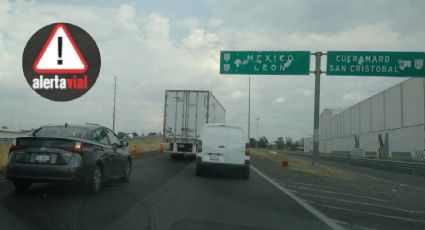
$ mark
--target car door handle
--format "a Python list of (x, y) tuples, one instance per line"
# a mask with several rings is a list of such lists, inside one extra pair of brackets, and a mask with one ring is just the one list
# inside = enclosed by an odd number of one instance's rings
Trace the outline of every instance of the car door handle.
[(217, 147), (221, 148), (225, 148), (225, 146), (223, 145), (221, 145)]

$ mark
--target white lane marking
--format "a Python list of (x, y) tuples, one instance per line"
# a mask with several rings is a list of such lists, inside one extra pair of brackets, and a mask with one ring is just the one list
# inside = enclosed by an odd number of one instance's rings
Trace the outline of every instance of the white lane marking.
[(380, 217), (395, 219), (406, 221), (413, 222), (425, 223), (425, 221), (416, 219), (403, 217), (388, 215), (372, 212), (366, 211), (362, 211), (351, 209), (333, 206), (329, 205), (321, 204), (310, 201), (307, 202), (310, 203), (311, 203), (315, 205), (315, 206), (319, 206), (327, 208), (333, 209), (350, 212), (355, 213), (363, 214), (367, 214)]
[[(304, 186), (317, 188), (322, 189), (329, 189), (329, 187), (316, 185), (305, 183), (295, 182), (285, 181), (284, 183), (294, 184), (296, 185), (300, 185)], [(350, 191), (351, 194), (365, 195), (359, 192), (356, 192)]]
[(396, 182), (384, 179), (375, 177), (361, 173), (355, 172), (357, 174), (361, 176), (363, 176), (370, 179), (381, 181), (391, 184), (396, 185), (402, 187), (406, 187), (418, 190), (424, 192), (425, 192), (425, 189), (423, 188), (418, 187), (410, 185), (405, 184), (401, 184)]
[(310, 194), (306, 193), (298, 192), (301, 196), (305, 196), (318, 198), (332, 200), (341, 202), (350, 203), (367, 206), (371, 206), (388, 209), (404, 212), (416, 214), (422, 214), (425, 212), (418, 210), (409, 210), (395, 207), (383, 205), (369, 203), (365, 202), (349, 200), (340, 198), (329, 197), (325, 196)]
[(355, 229), (368, 230), (379, 230), (379, 229), (367, 227), (362, 226), (358, 225), (354, 225), (350, 224), (347, 222), (346, 222), (339, 220), (335, 220), (334, 218), (334, 221), (340, 224), (348, 226)]
[(388, 200), (384, 200), (368, 196), (354, 194), (348, 193), (336, 192), (322, 189), (312, 188), (301, 186), (286, 185), (285, 183), (279, 183), (281, 184), (288, 187), (295, 188), (303, 190), (308, 190), (315, 191), (332, 194), (337, 194), (354, 197), (368, 199), (381, 202), (389, 202)]
[(332, 219), (328, 217), (324, 214), (298, 197), (288, 190), (271, 179), (259, 170), (252, 165), (251, 164), (251, 169), (255, 171), (255, 172), (277, 188), (284, 193), (290, 197), (316, 217), (323, 222), (328, 225), (331, 229), (336, 230), (345, 230), (345, 228), (338, 224)]

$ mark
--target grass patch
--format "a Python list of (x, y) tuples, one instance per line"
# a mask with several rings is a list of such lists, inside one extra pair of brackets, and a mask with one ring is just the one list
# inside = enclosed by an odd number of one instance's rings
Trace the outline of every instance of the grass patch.
[[(131, 152), (134, 147), (135, 146), (139, 154), (141, 153), (145, 153), (155, 151), (159, 151), (161, 142), (162, 142), (162, 138), (160, 137), (156, 138), (136, 139), (129, 140), (129, 144), (128, 148), (130, 152)], [(167, 146), (164, 143), (163, 147), (165, 150)]]
[(8, 155), (9, 149), (11, 145), (10, 143), (0, 143), (0, 181), (4, 179), (5, 168), (8, 160)]
[(0, 143), (0, 169), (5, 166), (6, 166), (8, 159), (9, 147), (10, 149), (11, 144), (9, 143)]
[(280, 152), (276, 155), (269, 153), (268, 150), (262, 149), (251, 149), (251, 155), (262, 158), (262, 159), (266, 159), (270, 160), (279, 164), (279, 168), (280, 167), (284, 168), (281, 165), (282, 160), (288, 160), (289, 164), (289, 167), (283, 169), (291, 170), (308, 174), (327, 177), (331, 177), (340, 179), (344, 179), (348, 180), (356, 178), (356, 174), (347, 171), (341, 170), (331, 167), (321, 165), (317, 166), (313, 166), (310, 161), (297, 158), (284, 153), (285, 152)]

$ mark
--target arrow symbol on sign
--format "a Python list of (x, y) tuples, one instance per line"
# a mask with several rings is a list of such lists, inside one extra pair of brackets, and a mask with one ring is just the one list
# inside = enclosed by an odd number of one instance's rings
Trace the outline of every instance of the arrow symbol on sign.
[(242, 62), (240, 59), (236, 59), (234, 63), (236, 66), (237, 67), (239, 67)]

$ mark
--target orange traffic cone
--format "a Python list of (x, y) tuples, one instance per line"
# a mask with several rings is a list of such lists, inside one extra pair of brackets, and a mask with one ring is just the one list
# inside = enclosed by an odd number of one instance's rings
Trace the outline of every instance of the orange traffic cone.
[(160, 146), (160, 155), (164, 154), (163, 153), (163, 144), (161, 141)]
[(138, 158), (138, 154), (137, 149), (135, 144), (132, 149), (131, 156), (132, 159), (134, 159)]

